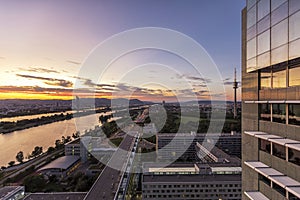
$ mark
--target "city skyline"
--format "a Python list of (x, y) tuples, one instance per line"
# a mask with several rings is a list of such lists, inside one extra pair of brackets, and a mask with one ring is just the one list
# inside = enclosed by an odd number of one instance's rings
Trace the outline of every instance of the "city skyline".
[[(0, 32), (1, 39), (0, 61), (1, 71), (0, 99), (71, 99), (74, 85), (76, 80), (80, 80), (85, 90), (100, 85), (101, 87), (96, 93), (96, 97), (111, 98), (111, 92), (118, 90), (135, 90), (135, 94), (132, 98), (137, 98), (142, 100), (159, 101), (163, 100), (172, 101), (176, 100), (175, 90), (185, 96), (185, 89), (180, 81), (184, 80), (190, 83), (195, 93), (200, 100), (215, 98), (214, 94), (209, 94), (204, 82), (213, 80), (204, 80), (204, 77), (194, 76), (192, 71), (186, 70), (185, 74), (169, 74), (167, 69), (155, 63), (162, 63), (177, 70), (187, 69), (187, 64), (178, 57), (164, 51), (145, 50), (131, 54), (119, 59), (107, 74), (103, 82), (87, 77), (78, 77), (79, 70), (94, 47), (111, 36), (133, 28), (150, 27), (162, 27), (180, 32), (192, 38), (204, 48), (218, 67), (224, 82), (227, 100), (233, 100), (232, 86), (234, 67), (239, 69), (240, 57), (240, 28), (240, 11), (246, 3), (235, 0), (225, 2), (215, 1), (192, 1), (188, 3), (177, 1), (170, 3), (166, 1), (160, 2), (146, 1), (142, 2), (130, 1), (122, 5), (115, 1), (105, 2), (91, 1), (85, 4), (78, 1), (59, 1), (48, 1), (38, 2), (33, 0), (20, 3), (16, 1), (5, 2), (1, 8), (0, 20), (4, 31)], [(127, 81), (116, 84), (116, 75), (119, 69), (124, 69), (128, 66), (138, 66), (146, 63), (148, 65), (138, 72), (143, 73), (150, 79), (158, 75), (168, 75), (173, 88), (166, 88), (153, 84), (147, 84), (141, 87)], [(134, 74), (135, 78), (141, 79), (139, 74)], [(240, 76), (238, 69), (238, 81)], [(220, 34), (220, 27), (223, 27)], [(211, 12), (212, 8), (216, 12)]]

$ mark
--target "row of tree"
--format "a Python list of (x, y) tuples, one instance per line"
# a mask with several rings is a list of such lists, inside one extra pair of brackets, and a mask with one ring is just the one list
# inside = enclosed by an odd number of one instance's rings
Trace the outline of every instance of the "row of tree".
[(0, 132), (6, 134), (4, 133), (9, 133), (18, 130), (22, 130), (28, 128), (34, 127), (51, 123), (59, 121), (68, 120), (72, 119), (73, 118), (73, 114), (68, 113), (66, 114), (60, 113), (62, 114), (56, 114), (49, 116), (43, 116), (39, 118), (30, 119), (26, 119), (20, 120), (13, 122), (9, 122), (3, 121), (5, 122), (0, 122)]
[[(28, 159), (37, 157), (38, 156), (43, 153), (43, 147), (37, 146), (35, 147), (34, 148), (30, 155), (28, 155)], [(20, 163), (23, 163), (24, 159), (25, 159), (23, 151), (19, 151), (16, 156), (16, 160)], [(15, 161), (11, 161), (8, 164), (9, 166), (13, 166), (15, 163)]]
[[(80, 137), (80, 132), (78, 131), (74, 133), (73, 133), (72, 137), (70, 136), (64, 137), (66, 136), (62, 136), (62, 137), (60, 141), (59, 139), (55, 141), (55, 147), (49, 147), (47, 151), (47, 153), (51, 153), (55, 151), (56, 149), (60, 149), (64, 147), (64, 145), (72, 140), (72, 138), (75, 139), (79, 137)], [(35, 146), (32, 152), (26, 157), (24, 156), (24, 152), (23, 151), (19, 151), (16, 156), (16, 161), (20, 163), (23, 163), (25, 159), (29, 159), (34, 158), (42, 154), (43, 152), (43, 147), (37, 146)], [(16, 163), (15, 161), (11, 161), (7, 164), (10, 166), (16, 165), (14, 164)], [(6, 167), (1, 167), (4, 168)]]

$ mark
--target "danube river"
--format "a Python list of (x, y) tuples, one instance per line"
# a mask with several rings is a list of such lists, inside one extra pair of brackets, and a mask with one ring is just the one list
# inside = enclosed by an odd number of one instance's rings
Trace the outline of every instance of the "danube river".
[(50, 146), (54, 146), (56, 140), (62, 138), (62, 136), (70, 136), (78, 130), (82, 133), (84, 130), (93, 129), (97, 125), (101, 125), (99, 122), (99, 116), (104, 113), (99, 113), (90, 115), (76, 118), (68, 120), (56, 122), (49, 124), (31, 128), (23, 130), (5, 134), (0, 134), (0, 166), (5, 166), (11, 161), (15, 160), (16, 154), (20, 151), (24, 151), (24, 157), (26, 157), (31, 153), (35, 146), (42, 146), (45, 152)]
[(75, 112), (73, 111), (64, 111), (66, 112), (61, 112), (47, 113), (43, 114), (29, 115), (13, 117), (1, 118), (0, 121), (3, 122), (12, 122), (20, 120), (29, 119), (27, 120), (34, 119), (44, 117), (52, 116), (56, 114), (59, 115), (62, 113), (65, 114), (70, 114)]

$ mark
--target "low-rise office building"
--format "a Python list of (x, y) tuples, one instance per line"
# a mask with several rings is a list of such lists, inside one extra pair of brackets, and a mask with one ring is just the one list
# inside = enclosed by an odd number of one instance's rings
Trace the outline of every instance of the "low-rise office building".
[(85, 198), (86, 194), (85, 192), (62, 192), (60, 193), (35, 193), (29, 194), (23, 199), (26, 200), (82, 200)]
[(197, 156), (195, 148), (197, 142), (201, 144), (205, 143), (209, 144), (213, 144), (220, 149), (222, 149), (225, 153), (239, 157), (241, 153), (241, 134), (237, 133), (224, 133), (220, 134), (216, 133), (205, 134), (195, 133), (158, 133), (156, 139), (157, 139), (156, 144), (157, 154), (158, 160), (173, 160), (177, 158), (180, 161), (187, 161), (194, 162), (197, 160)]
[(54, 175), (58, 177), (59, 178), (63, 178), (70, 174), (79, 166), (80, 162), (80, 156), (64, 156), (59, 158), (58, 158), (50, 163), (38, 170), (38, 172), (46, 176), (50, 176)]
[(142, 178), (142, 183), (143, 199), (147, 200), (156, 199), (178, 199), (176, 200), (185, 199), (205, 199), (210, 200), (229, 199), (233, 200), (241, 199), (241, 167), (231, 166), (233, 167), (227, 167), (223, 165), (211, 164), (212, 165), (202, 164), (175, 164), (165, 168), (151, 164), (150, 166), (144, 166), (144, 172)]
[(65, 155), (68, 156), (80, 156), (82, 162), (86, 162), (87, 161), (89, 152), (88, 152), (87, 148), (83, 143), (81, 139), (82, 138), (76, 138), (76, 139), (65, 144)]

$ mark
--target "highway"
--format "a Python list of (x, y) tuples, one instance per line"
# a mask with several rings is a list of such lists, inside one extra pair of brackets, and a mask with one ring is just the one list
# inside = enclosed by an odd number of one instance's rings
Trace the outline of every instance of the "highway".
[[(114, 199), (116, 193), (118, 189), (121, 178), (126, 167), (126, 165), (133, 149), (135, 140), (136, 140), (135, 136), (138, 135), (127, 134), (124, 138), (119, 147), (110, 160), (108, 164), (103, 170), (88, 193), (84, 199), (84, 200), (107, 199), (105, 200)], [(109, 167), (113, 165), (114, 169)], [(118, 169), (123, 169), (121, 170)]]

